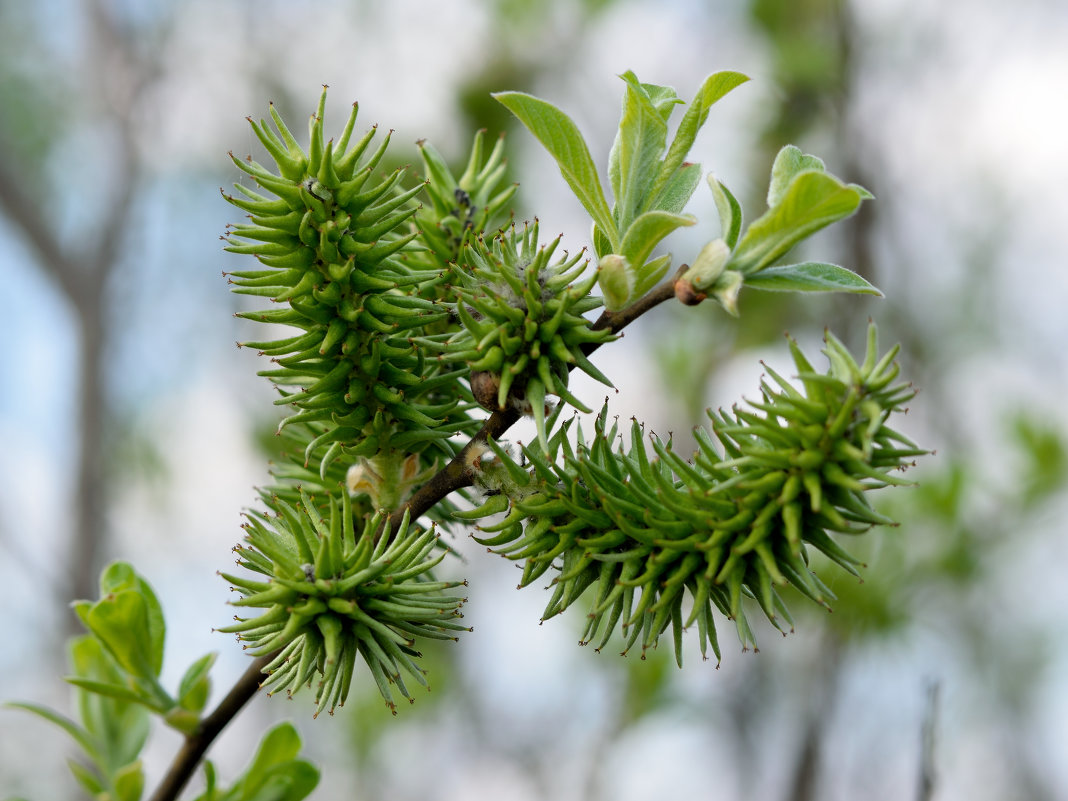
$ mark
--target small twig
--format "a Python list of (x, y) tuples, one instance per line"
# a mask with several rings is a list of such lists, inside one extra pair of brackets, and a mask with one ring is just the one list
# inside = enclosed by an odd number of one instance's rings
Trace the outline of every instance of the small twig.
[[(242, 676), (219, 705), (186, 740), (163, 781), (149, 801), (175, 801), (213, 741), (227, 724), (255, 694), (261, 683), (263, 669), (275, 655), (271, 654), (257, 659)], [(481, 428), (455, 457), (426, 483), (401, 507), (393, 512), (390, 518), (391, 529), (396, 532), (407, 510), (414, 521), (453, 491), (472, 486), (475, 474), (469, 456), (472, 450), (481, 446), (491, 437), (498, 439), (519, 419), (519, 412), (509, 409), (492, 413)], [(662, 284), (630, 306), (617, 312), (605, 312), (590, 326), (595, 330), (607, 330), (617, 333), (652, 308), (673, 297), (675, 282), (687, 268), (684, 264), (673, 279)], [(582, 348), (586, 356), (598, 348), (600, 343), (589, 343)]]
[(932, 798), (936, 782), (936, 757), (935, 759), (937, 719), (940, 686), (937, 681), (933, 680), (928, 682), (926, 689), (926, 701), (921, 732), (920, 764), (917, 797), (917, 801), (928, 801)]
[(275, 655), (271, 654), (255, 660), (214, 710), (202, 720), (197, 730), (188, 736), (166, 775), (150, 801), (174, 801), (185, 786), (208, 749), (217, 736), (259, 689), (263, 676), (263, 669)]
[[(455, 457), (426, 483), (402, 506), (391, 515), (389, 523), (392, 531), (397, 531), (407, 510), (411, 519), (415, 520), (452, 492), (472, 486), (475, 475), (471, 457), (471, 450), (483, 447), (489, 438), (499, 439), (520, 417), (518, 412), (511, 408), (493, 412), (481, 428)], [(688, 265), (682, 265), (671, 281), (664, 282), (630, 306), (616, 312), (605, 311), (590, 325), (593, 330), (609, 330), (613, 333), (617, 333), (642, 315), (661, 303), (675, 297), (675, 283), (687, 269)], [(601, 343), (585, 343), (582, 348), (586, 356), (599, 348)]]

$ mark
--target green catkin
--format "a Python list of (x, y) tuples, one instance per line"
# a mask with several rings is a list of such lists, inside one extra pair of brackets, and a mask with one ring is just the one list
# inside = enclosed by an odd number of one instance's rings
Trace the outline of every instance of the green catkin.
[[(814, 548), (854, 575), (859, 562), (833, 540), (827, 531), (858, 533), (892, 521), (871, 509), (865, 494), (875, 488), (908, 483), (890, 474), (926, 451), (904, 444), (883, 424), (914, 392), (885, 378), (898, 370), (892, 360), (878, 358), (874, 325), (862, 366), (828, 335), (829, 372), (814, 381), (811, 366), (791, 341), (797, 369), (806, 375), (802, 391), (774, 374), (779, 391), (764, 386), (762, 402), (728, 412), (710, 413), (712, 428), (696, 430), (700, 456), (692, 463), (681, 459), (664, 442), (651, 438), (658, 460), (649, 459), (639, 425), (633, 425), (629, 451), (617, 446), (615, 426), (609, 430), (606, 406), (596, 420), (594, 437), (588, 442), (579, 429), (577, 452), (551, 471), (536, 467), (553, 463), (571, 423), (565, 423), (547, 455), (529, 447), (523, 452), (536, 469), (519, 472), (505, 449), (494, 448), (517, 486), (510, 503), (508, 537), (479, 540), (529, 567), (559, 556), (563, 564), (548, 612), (555, 616), (594, 585), (583, 641), (600, 634), (602, 648), (620, 621), (627, 651), (640, 641), (643, 651), (656, 646), (659, 636), (670, 627), (677, 659), (681, 662), (681, 631), (697, 622), (700, 652), (719, 654), (715, 626), (707, 606), (710, 601), (734, 621), (744, 648), (756, 646), (741, 598), (749, 595), (777, 629), (793, 625), (779, 591), (789, 583), (815, 602), (826, 605), (833, 597), (809, 566), (807, 549)], [(502, 511), (502, 502), (486, 503), (484, 512)], [(579, 556), (588, 569), (566, 570)]]

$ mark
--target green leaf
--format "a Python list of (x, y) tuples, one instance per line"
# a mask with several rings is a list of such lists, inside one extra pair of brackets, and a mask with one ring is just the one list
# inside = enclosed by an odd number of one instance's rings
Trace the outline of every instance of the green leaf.
[(663, 207), (660, 202), (661, 197), (675, 172), (684, 162), (701, 128), (705, 123), (712, 105), (736, 87), (749, 80), (747, 76), (737, 72), (723, 71), (711, 75), (705, 79), (686, 112), (646, 199), (643, 210)]
[(772, 267), (746, 277), (745, 285), (751, 288), (770, 291), (795, 292), (841, 292), (876, 295), (881, 297), (883, 293), (859, 275), (843, 267), (834, 264), (818, 262), (806, 262), (797, 264)]
[(557, 163), (565, 180), (602, 233), (611, 242), (613, 251), (618, 249), (619, 236), (593, 161), (584, 138), (573, 121), (563, 112), (548, 102), (522, 92), (501, 92), (492, 95), (514, 114), (546, 148)]
[(671, 265), (671, 254), (664, 254), (644, 264), (636, 273), (636, 280), (634, 292), (635, 298), (639, 298), (649, 292), (664, 277)]
[(161, 712), (165, 709), (159, 706), (158, 699), (150, 695), (142, 694), (127, 686), (108, 682), (96, 681), (91, 679), (69, 676), (64, 679), (74, 686), (92, 693), (131, 703), (142, 704), (153, 710)]
[(72, 720), (44, 706), (25, 702), (11, 702), (4, 704), (5, 708), (20, 709), (36, 715), (52, 723), (62, 729), (70, 735), (86, 754), (96, 761), (98, 756), (95, 745), (92, 738), (88, 732)]
[(139, 801), (144, 789), (144, 773), (141, 761), (137, 760), (120, 769), (113, 777), (113, 782), (116, 801)]
[(706, 178), (712, 191), (715, 204), (719, 215), (721, 227), (721, 237), (731, 249), (735, 247), (739, 238), (743, 215), (740, 204), (726, 186), (715, 179), (711, 172)]
[(700, 180), (702, 170), (700, 164), (692, 163), (683, 163), (669, 180), (657, 203), (657, 209), (675, 214), (680, 214), (691, 198)]
[(91, 607), (86, 617), (86, 621), (91, 631), (106, 647), (122, 669), (136, 677), (143, 678), (154, 678), (158, 674), (155, 669), (149, 633), (148, 612), (144, 597), (134, 589), (111, 594)]
[[(109, 773), (135, 760), (146, 742), (150, 727), (149, 713), (141, 704), (91, 692), (79, 687), (76, 691), (76, 701), (81, 720), (94, 744), (94, 759), (104, 772)], [(71, 666), (75, 678), (99, 682), (109, 685), (120, 685), (129, 680), (119, 668), (100, 641), (89, 634), (71, 640), (69, 648)]]
[(95, 606), (107, 601), (109, 595), (132, 591), (141, 597), (143, 604), (144, 625), (143, 630), (144, 641), (142, 644), (152, 678), (158, 677), (162, 668), (166, 629), (161, 604), (151, 587), (134, 569), (129, 563), (117, 562), (106, 567), (101, 577), (101, 599)]
[(221, 796), (228, 801), (298, 801), (308, 796), (319, 782), (319, 771), (315, 766), (302, 759), (296, 758), (300, 751), (300, 737), (292, 723), (281, 723), (265, 735), (249, 766), (227, 794)]
[(767, 199), (768, 208), (772, 208), (780, 203), (789, 185), (798, 174), (808, 170), (825, 171), (825, 163), (816, 156), (805, 154), (798, 148), (792, 145), (786, 145), (779, 151), (773, 164)]
[(613, 252), (613, 245), (595, 224), (592, 229), (592, 238), (594, 246), (594, 250), (597, 257), (601, 258)]
[(179, 684), (178, 695), (178, 704), (184, 708), (196, 712), (201, 711), (206, 703), (210, 687), (209, 672), (217, 657), (217, 653), (213, 652), (203, 656), (192, 664), (186, 671)]
[(298, 756), (301, 746), (301, 740), (294, 726), (287, 722), (278, 725), (265, 734), (250, 765), (245, 772), (242, 785), (245, 790), (244, 797), (250, 797), (251, 792), (262, 784), (261, 779), (265, 778), (272, 768), (291, 762)]
[(75, 779), (91, 796), (95, 798), (100, 794), (106, 792), (106, 787), (101, 781), (96, 772), (90, 769), (73, 759), (68, 759), (67, 762), (68, 767)]
[(662, 239), (680, 227), (691, 226), (697, 222), (693, 215), (679, 215), (664, 211), (655, 210), (644, 213), (634, 220), (627, 230), (621, 246), (621, 255), (625, 257), (636, 271), (637, 281), (636, 294), (643, 294), (640, 286), (645, 280), (642, 269), (653, 250)]
[[(639, 204), (653, 179), (652, 172), (666, 146), (668, 117), (674, 104), (680, 102), (673, 90), (666, 87), (646, 86), (640, 83), (632, 71), (628, 71), (620, 76), (627, 84), (624, 95), (622, 113), (616, 137), (609, 156), (609, 176), (614, 198), (614, 218), (621, 232), (626, 230), (638, 212)], [(659, 107), (650, 95), (649, 89), (655, 90), (660, 99)]]
[(846, 185), (833, 176), (821, 171), (807, 171), (797, 175), (787, 189), (780, 203), (751, 224), (735, 248), (729, 267), (748, 276), (767, 267), (791, 249), (795, 244), (828, 225), (851, 215), (857, 210), (863, 198), (858, 188)]

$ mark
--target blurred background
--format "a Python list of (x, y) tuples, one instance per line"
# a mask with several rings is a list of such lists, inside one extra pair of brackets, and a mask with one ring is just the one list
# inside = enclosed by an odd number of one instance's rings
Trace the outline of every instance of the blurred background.
[[(241, 267), (217, 239), (234, 214), (218, 195), (239, 177), (225, 155), (255, 152), (245, 116), (264, 117), (272, 99), (297, 131), (329, 83), (328, 130), (341, 128), (351, 101), (360, 101), (359, 127), (394, 128), (393, 157), (418, 164), (414, 141), (426, 137), (448, 158), (464, 160), (474, 130), (508, 131), (518, 220), (536, 215), (572, 249), (587, 245), (588, 225), (548, 156), (487, 95), (514, 88), (547, 97), (574, 117), (603, 166), (617, 125), (624, 70), (690, 97), (707, 73), (734, 68), (754, 79), (717, 104), (691, 156), (734, 190), (752, 220), (761, 213), (773, 154), (787, 142), (824, 157), (830, 171), (875, 193), (860, 215), (816, 238), (812, 252), (857, 270), (886, 292), (884, 300), (743, 294), (739, 322), (712, 306), (659, 308), (597, 359), (618, 387), (611, 409), (661, 432), (688, 432), (713, 407), (756, 395), (762, 360), (785, 366), (785, 329), (814, 351), (826, 326), (857, 348), (870, 316), (887, 344), (901, 342), (904, 373), (921, 388), (902, 429), (936, 453), (910, 473), (922, 486), (889, 494), (884, 507), (903, 524), (865, 539), (865, 582), (827, 572), (839, 600), (833, 614), (795, 604), (797, 632), (784, 639), (768, 626), (758, 629), (759, 653), (742, 653), (729, 623), (721, 626), (722, 665), (687, 650), (682, 672), (666, 652), (642, 660), (577, 648), (579, 615), (537, 625), (546, 598), (534, 589), (516, 593), (513, 566), (458, 535), (467, 562), (449, 569), (470, 578), (469, 637), (430, 653), (432, 691), (391, 719), (369, 678), (335, 717), (313, 721), (310, 699), (257, 699), (212, 750), (223, 777), (236, 775), (267, 721), (293, 716), (325, 778), (313, 798), (472, 799), (1004, 799), (1068, 799), (1068, 657), (1062, 637), (1068, 506), (1068, 273), (1064, 245), (1068, 176), (1068, 5), (1058, 1), (736, 0), (392, 0), (261, 0), (0, 0), (0, 342), (0, 587), (2, 696), (66, 707), (62, 641), (76, 628), (68, 602), (95, 595), (98, 570), (115, 557), (130, 560), (154, 584), (168, 615), (167, 682), (204, 651), (219, 650), (214, 693), (221, 695), (246, 666), (233, 638), (211, 631), (229, 619), (227, 586), (214, 572), (230, 567), (241, 512), (267, 477), (265, 435), (273, 426), (271, 395), (256, 357), (230, 344), (249, 337), (220, 272)], [(19, 712), (0, 710), (0, 793), (42, 799), (77, 798), (63, 763), (70, 750), (62, 734)], [(668, 240), (678, 263), (719, 234), (710, 193), (699, 187), (692, 209), (702, 222)], [(178, 736), (158, 730), (147, 751), (151, 787), (174, 753)], [(597, 406), (604, 388), (578, 383), (574, 392)]]

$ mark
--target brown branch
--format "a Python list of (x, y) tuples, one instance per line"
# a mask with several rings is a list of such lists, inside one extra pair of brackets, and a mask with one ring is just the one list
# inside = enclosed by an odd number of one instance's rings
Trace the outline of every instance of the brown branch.
[[(453, 492), (473, 485), (475, 474), (472, 451), (482, 449), (490, 436), (498, 440), (521, 416), (513, 409), (493, 412), (481, 429), (448, 464), (419, 489), (403, 506), (394, 511), (390, 518), (390, 530), (397, 531), (407, 511), (413, 521), (440, 501)], [(675, 283), (688, 270), (688, 265), (682, 265), (672, 279), (661, 284), (630, 306), (616, 312), (604, 311), (590, 327), (594, 330), (608, 330), (616, 334), (642, 315), (661, 303), (675, 297)], [(585, 343), (582, 348), (585, 355), (589, 355), (599, 347), (601, 343)]]
[(211, 744), (219, 734), (259, 689), (263, 668), (273, 659), (273, 654), (255, 660), (211, 714), (204, 718), (195, 732), (188, 736), (166, 775), (150, 801), (174, 801), (185, 786)]
[[(11, 222), (14, 228), (21, 233), (41, 268), (58, 285), (65, 296), (72, 299), (77, 293), (77, 271), (74, 265), (68, 258), (45, 218), (36, 199), (23, 188), (30, 180), (30, 176), (19, 175), (10, 158), (0, 158), (0, 210)], [(16, 151), (0, 136), (0, 152), (9, 154)]]
[[(227, 724), (254, 695), (260, 686), (262, 671), (274, 654), (256, 659), (218, 706), (185, 741), (163, 781), (149, 801), (175, 801), (213, 741)], [(412, 519), (419, 517), (452, 492), (472, 485), (475, 476), (470, 457), (471, 452), (485, 443), (489, 437), (500, 438), (519, 418), (518, 412), (511, 409), (492, 413), (483, 426), (454, 458), (415, 493), (405, 504), (390, 516), (392, 530), (399, 528), (406, 510)], [(659, 286), (631, 306), (617, 312), (605, 312), (590, 326), (595, 330), (607, 330), (617, 333), (652, 308), (675, 296), (674, 284), (687, 268), (684, 264), (673, 279)], [(599, 347), (598, 343), (590, 343), (582, 348), (587, 355)]]

